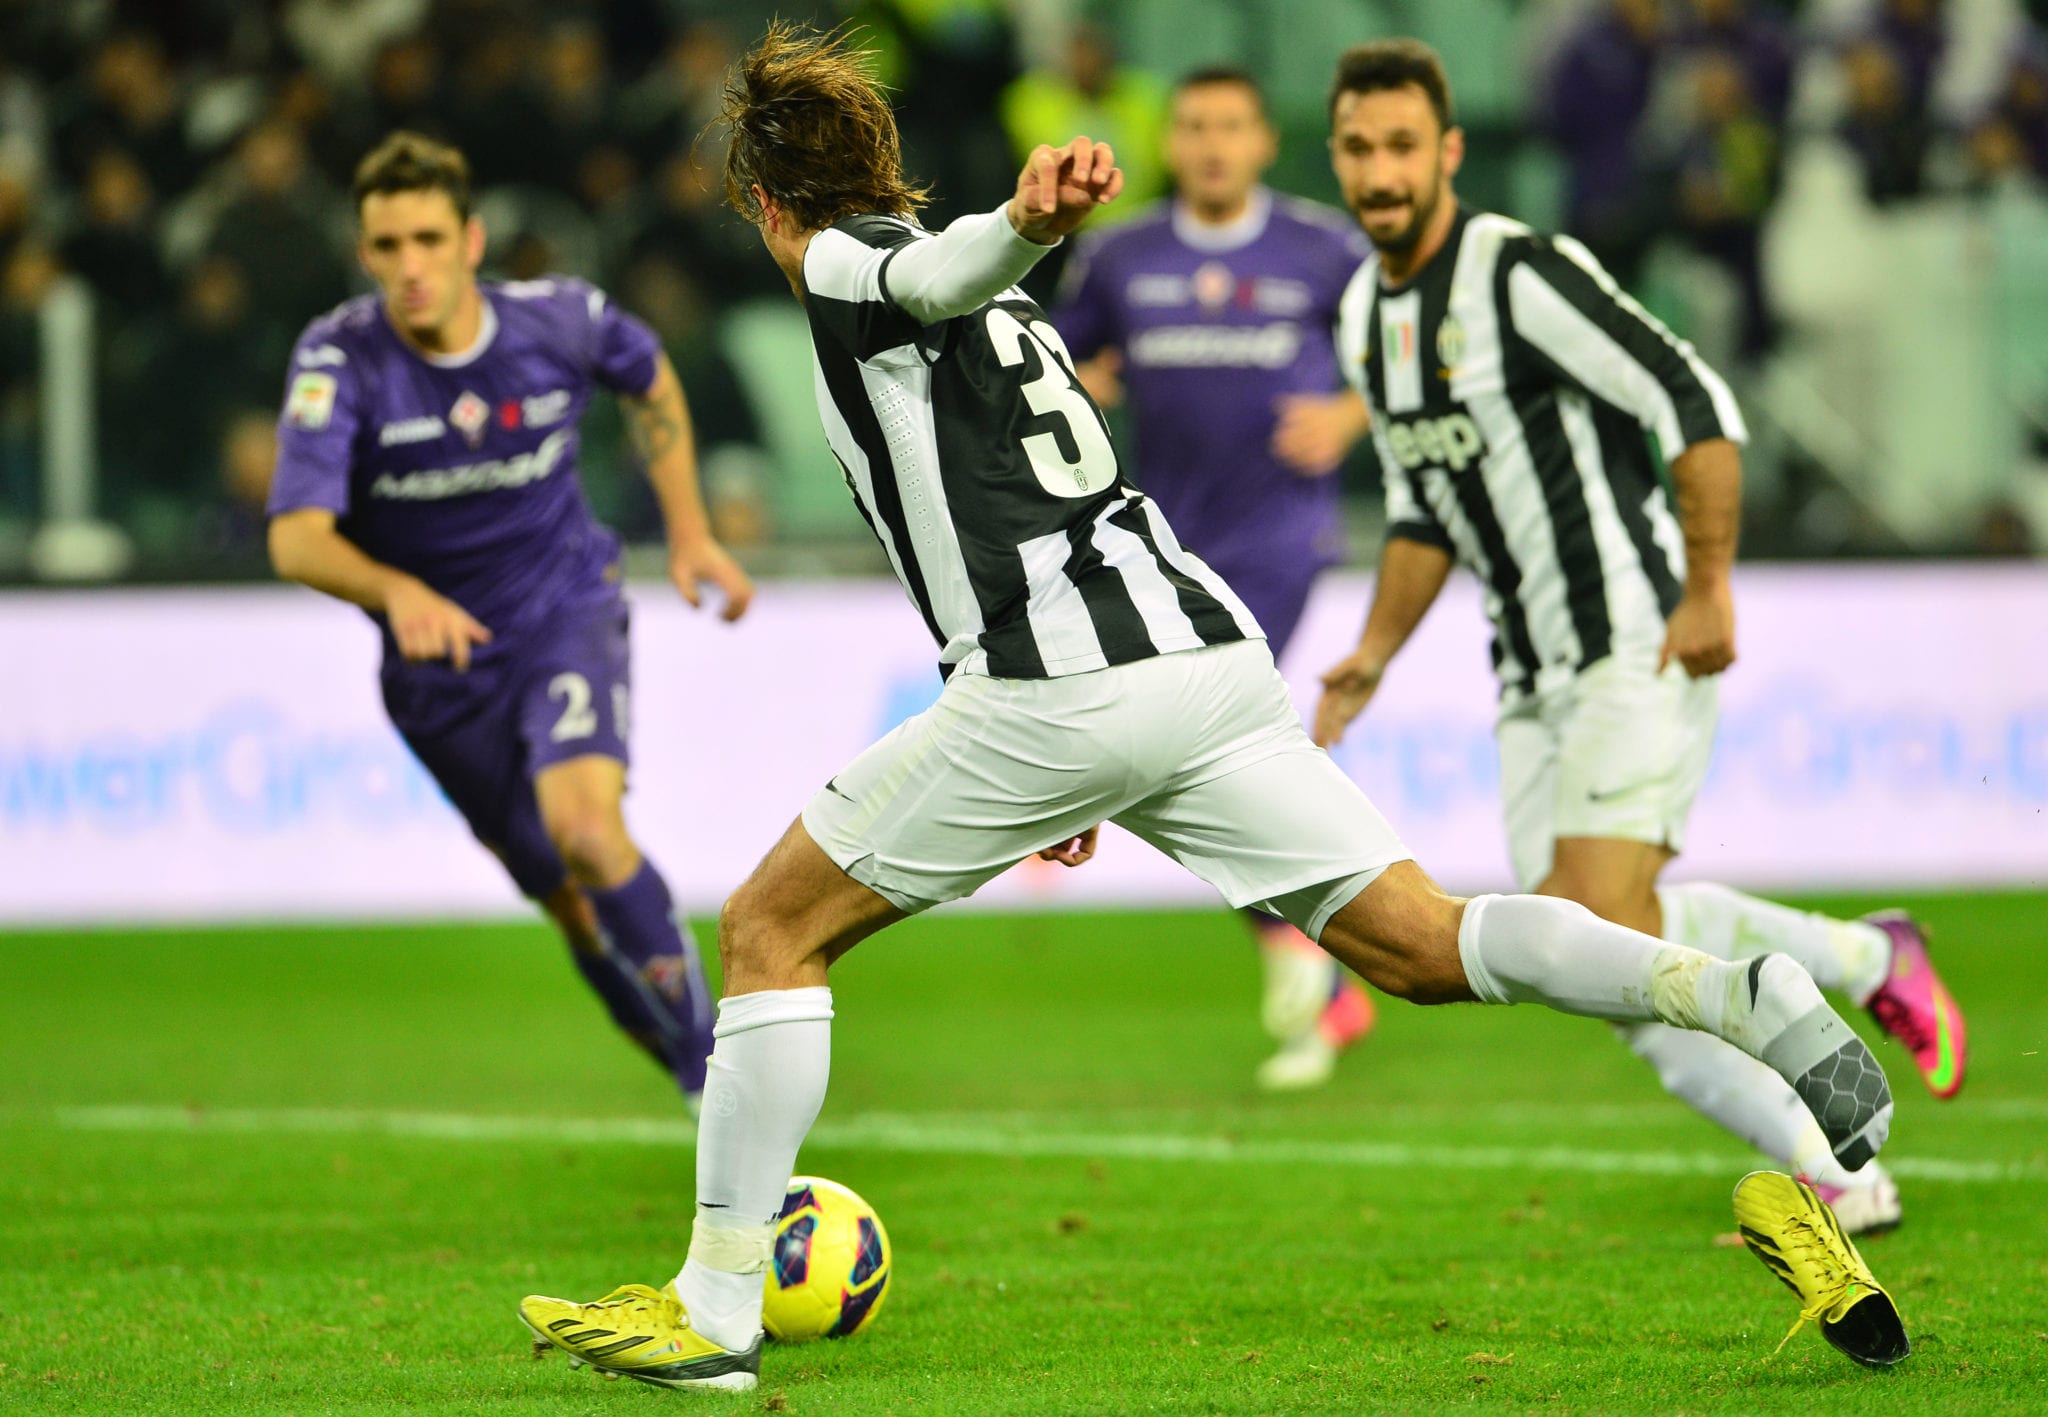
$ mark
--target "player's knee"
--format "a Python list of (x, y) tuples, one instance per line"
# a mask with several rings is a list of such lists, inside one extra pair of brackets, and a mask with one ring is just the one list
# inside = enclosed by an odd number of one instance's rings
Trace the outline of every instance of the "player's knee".
[(722, 906), (719, 917), (718, 942), (722, 973), (725, 980), (779, 977), (785, 970), (793, 950), (793, 934), (750, 880), (732, 893)]
[(548, 833), (570, 874), (581, 885), (608, 888), (623, 884), (638, 863), (638, 854), (624, 828), (623, 822), (615, 812), (591, 809), (572, 809), (556, 812), (547, 822)]
[(1458, 933), (1463, 904), (1418, 875), (1416, 882), (1389, 882), (1387, 891), (1362, 894), (1328, 923), (1320, 943), (1382, 992), (1423, 1005), (1470, 999), (1459, 953)]

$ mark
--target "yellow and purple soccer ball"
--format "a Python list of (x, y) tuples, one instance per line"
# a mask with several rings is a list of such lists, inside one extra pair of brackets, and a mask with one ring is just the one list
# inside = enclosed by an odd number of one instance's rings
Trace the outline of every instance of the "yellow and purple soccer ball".
[(771, 1265), (766, 1278), (763, 1325), (769, 1337), (781, 1343), (850, 1335), (868, 1324), (885, 1300), (891, 1273), (891, 1251), (887, 1234), (875, 1210), (851, 1189), (824, 1178), (799, 1176), (791, 1180), (777, 1227)]

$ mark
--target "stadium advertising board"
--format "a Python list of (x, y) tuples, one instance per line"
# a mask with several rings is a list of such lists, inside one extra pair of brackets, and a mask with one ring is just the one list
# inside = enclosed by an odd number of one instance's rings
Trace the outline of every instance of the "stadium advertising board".
[[(375, 693), (375, 635), (358, 614), (301, 590), (264, 588), (23, 594), (0, 597), (0, 660), (12, 669), (0, 713), (0, 922), (499, 915), (521, 908), (508, 885), (384, 722)], [(1722, 735), (1681, 870), (1761, 888), (2048, 884), (2048, 662), (2026, 648), (2048, 622), (2048, 572), (2039, 566), (1746, 568), (1738, 580), (1742, 661), (1724, 682)], [(688, 612), (663, 585), (636, 587), (633, 825), (690, 909), (713, 909), (834, 769), (937, 693), (930, 643), (893, 583), (770, 583), (739, 627)], [(1339, 754), (1441, 881), (1467, 892), (1507, 885), (1491, 729), (1493, 695), (1476, 587), (1462, 577), (1449, 589)], [(1207, 901), (1215, 897), (1136, 839), (1109, 833), (1097, 860), (1076, 872), (1033, 861), (991, 886), (980, 901), (1008, 907)], [(1343, 575), (1325, 583), (1286, 665), (1306, 709), (1315, 674), (1354, 637), (1370, 581)]]

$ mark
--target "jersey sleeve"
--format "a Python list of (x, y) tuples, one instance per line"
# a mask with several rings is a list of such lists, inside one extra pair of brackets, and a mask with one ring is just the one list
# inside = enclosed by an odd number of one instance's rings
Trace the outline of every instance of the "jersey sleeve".
[(296, 346), (278, 424), (278, 455), (267, 505), (269, 516), (316, 507), (343, 516), (350, 510), (350, 482), (354, 442), (363, 418), (361, 384), (366, 371), (351, 367), (347, 351), (310, 333)]
[(1399, 538), (1421, 542), (1455, 555), (1454, 545), (1442, 522), (1419, 495), (1409, 474), (1392, 452), (1375, 425), (1374, 438), (1383, 474), (1387, 526), (1386, 534), (1389, 539)]
[(1080, 244), (1062, 275), (1051, 319), (1076, 362), (1090, 358), (1105, 347), (1122, 343), (1121, 323), (1104, 257), (1108, 254), (1100, 240)]
[(1514, 332), (1560, 375), (1592, 396), (1628, 413), (1657, 438), (1663, 456), (1670, 461), (1692, 444), (1721, 437), (1743, 443), (1748, 436), (1737, 402), (1725, 381), (1684, 342), (1619, 287), (1589, 250), (1569, 237), (1538, 239), (1512, 264), (1506, 279), (1507, 313)]
[(878, 217), (856, 217), (815, 233), (806, 250), (802, 266), (806, 309), (813, 328), (863, 359), (916, 340), (923, 326), (891, 298), (883, 279), (891, 263), (910, 245), (926, 238), (906, 223)]
[(582, 302), (589, 324), (589, 365), (592, 379), (616, 393), (632, 396), (645, 395), (653, 385), (662, 351), (659, 339), (645, 323), (615, 306), (603, 291), (582, 281), (568, 283), (570, 293)]

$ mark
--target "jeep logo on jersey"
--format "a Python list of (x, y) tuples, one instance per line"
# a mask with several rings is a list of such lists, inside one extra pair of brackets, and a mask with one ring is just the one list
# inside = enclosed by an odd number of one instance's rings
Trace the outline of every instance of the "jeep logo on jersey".
[(473, 447), (481, 442), (482, 432), (491, 415), (490, 407), (484, 400), (472, 392), (465, 390), (451, 407), (448, 421), (461, 432)]
[(1477, 425), (1466, 413), (1455, 413), (1436, 418), (1422, 418), (1391, 422), (1387, 434), (1389, 449), (1405, 469), (1413, 470), (1423, 466), (1441, 466), (1459, 473), (1485, 453), (1485, 444)]

